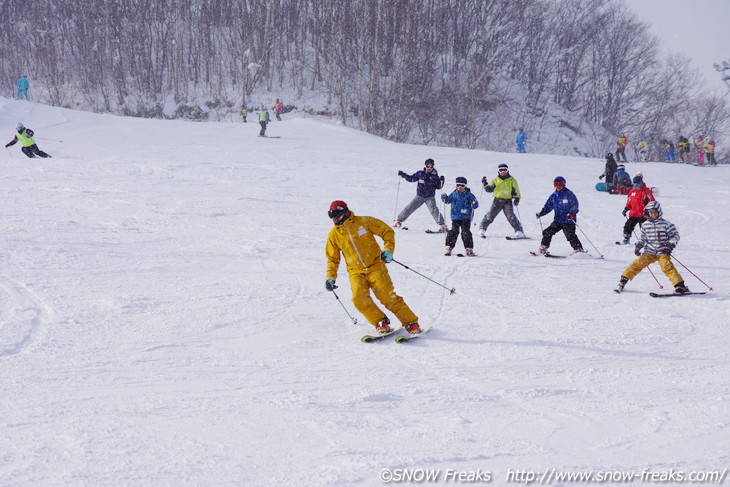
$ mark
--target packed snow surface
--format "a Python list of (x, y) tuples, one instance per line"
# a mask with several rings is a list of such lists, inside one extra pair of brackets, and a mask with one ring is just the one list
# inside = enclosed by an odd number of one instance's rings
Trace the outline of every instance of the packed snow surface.
[[(640, 273), (620, 296), (611, 291), (633, 257), (633, 246), (620, 246), (625, 198), (595, 191), (603, 160), (533, 154), (513, 154), (396, 144), (342, 126), (289, 114), (269, 125), (268, 134), (282, 138), (258, 138), (258, 123), (204, 123), (135, 119), (78, 112), (0, 98), (0, 124), (10, 142), (18, 120), (35, 131), (37, 144), (54, 158), (27, 159), (15, 144), (2, 157), (0, 292), (0, 486), (378, 486), (389, 476), (416, 472), (457, 471), (491, 476), (491, 485), (506, 485), (516, 471), (723, 471), (730, 462), (730, 357), (728, 353), (730, 257), (730, 167), (702, 168), (682, 164), (628, 163), (629, 173), (642, 172), (681, 235), (674, 262), (692, 290), (715, 290), (700, 296), (652, 300), (647, 293), (661, 289), (648, 270)], [(373, 329), (353, 307), (345, 267), (340, 268), (337, 293), (359, 323), (353, 324), (325, 285), (325, 238), (332, 225), (326, 214), (330, 201), (343, 198), (355, 212), (390, 222), (415, 194), (416, 185), (397, 178), (397, 171), (416, 172), (431, 157), (452, 191), (455, 177), (464, 176), (481, 204), (477, 219), (489, 208), (492, 196), (481, 191), (480, 177), (495, 178), (498, 163), (508, 163), (523, 192), (519, 212), (530, 240), (506, 241), (512, 230), (500, 214), (483, 240), (475, 234), (476, 258), (444, 257), (444, 237), (423, 232), (437, 227), (424, 206), (407, 221), (408, 230), (396, 232), (395, 260), (457, 292), (453, 294), (394, 262), (388, 267), (397, 289), (431, 333), (404, 345), (389, 339), (366, 345), (359, 338)], [(539, 246), (540, 222), (535, 218), (560, 174), (580, 200), (578, 236), (590, 254), (552, 260), (528, 254)], [(571, 248), (559, 233), (550, 250), (566, 256)], [(656, 264), (650, 268), (666, 292), (672, 288)]]

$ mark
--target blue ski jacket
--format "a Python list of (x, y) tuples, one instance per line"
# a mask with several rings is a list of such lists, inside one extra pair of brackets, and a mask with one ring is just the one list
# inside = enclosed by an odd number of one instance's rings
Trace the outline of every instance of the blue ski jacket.
[(451, 204), (451, 220), (472, 220), (474, 211), (479, 205), (477, 199), (468, 187), (462, 194), (458, 190), (454, 190), (450, 195), (442, 194), (441, 198), (446, 204)]
[(424, 170), (418, 171), (412, 175), (407, 175), (403, 176), (406, 181), (411, 182), (418, 182), (417, 189), (417, 194), (418, 196), (427, 198), (434, 197), (436, 190), (441, 189), (441, 182), (437, 170), (433, 169), (430, 173)]
[[(566, 187), (560, 191), (556, 191), (550, 195), (539, 215), (543, 216), (554, 210), (554, 221), (560, 223), (576, 223), (579, 210), (579, 203), (577, 197)], [(571, 220), (567, 215), (572, 214), (576, 215), (575, 220)]]

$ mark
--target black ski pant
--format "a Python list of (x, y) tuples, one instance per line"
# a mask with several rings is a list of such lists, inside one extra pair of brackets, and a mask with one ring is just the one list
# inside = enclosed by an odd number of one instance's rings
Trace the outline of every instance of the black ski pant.
[(627, 161), (624, 148), (618, 148), (616, 151), (616, 159), (615, 157), (616, 162), (622, 162), (622, 156), (623, 158), (623, 162), (627, 162)]
[(623, 232), (624, 236), (628, 235), (630, 236), (635, 228), (637, 224), (642, 225), (647, 219), (643, 217), (628, 217), (625, 223)]
[(541, 246), (547, 248), (549, 247), (553, 236), (554, 235), (562, 230), (571, 247), (575, 250), (582, 250), (582, 245), (575, 232), (577, 226), (573, 223), (561, 223), (554, 221), (543, 231), (542, 235)]
[(265, 136), (266, 129), (267, 125), (267, 122), (263, 121), (258, 122), (260, 123), (261, 128), (259, 136)]
[(465, 249), (473, 249), (473, 237), (470, 228), (471, 224), (471, 220), (452, 220), (452, 226), (446, 236), (446, 246), (454, 249), (460, 230), (463, 243)]
[(29, 158), (33, 158), (37, 156), (39, 157), (46, 158), (51, 157), (51, 156), (38, 148), (36, 143), (32, 145), (27, 147), (21, 147), (22, 152)]

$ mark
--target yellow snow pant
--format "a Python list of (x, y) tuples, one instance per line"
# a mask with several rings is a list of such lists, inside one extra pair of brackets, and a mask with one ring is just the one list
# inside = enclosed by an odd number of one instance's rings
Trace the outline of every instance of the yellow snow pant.
[(392, 312), (403, 325), (418, 321), (418, 317), (411, 310), (402, 298), (395, 293), (394, 287), (384, 262), (378, 262), (365, 273), (353, 273), (349, 275), (353, 297), (352, 301), (357, 310), (364, 315), (370, 324), (376, 325), (385, 315), (374, 302), (370, 294), (371, 289), (375, 296), (388, 310)]
[(655, 255), (647, 253), (644, 253), (632, 262), (623, 273), (623, 276), (631, 280), (650, 264), (658, 261), (662, 271), (670, 280), (673, 286), (683, 281), (683, 279), (674, 266), (669, 255)]

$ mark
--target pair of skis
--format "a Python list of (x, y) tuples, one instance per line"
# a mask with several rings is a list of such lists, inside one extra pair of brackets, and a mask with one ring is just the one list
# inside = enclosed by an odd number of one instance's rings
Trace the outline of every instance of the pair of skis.
[[(370, 343), (376, 341), (381, 340), (397, 333), (401, 330), (397, 328), (383, 334), (375, 335), (366, 335), (361, 338), (361, 341), (365, 343)], [(431, 329), (429, 328), (417, 333), (412, 333), (404, 335), (398, 335), (395, 339), (395, 343), (405, 343), (413, 339), (421, 336), (427, 333)]]

